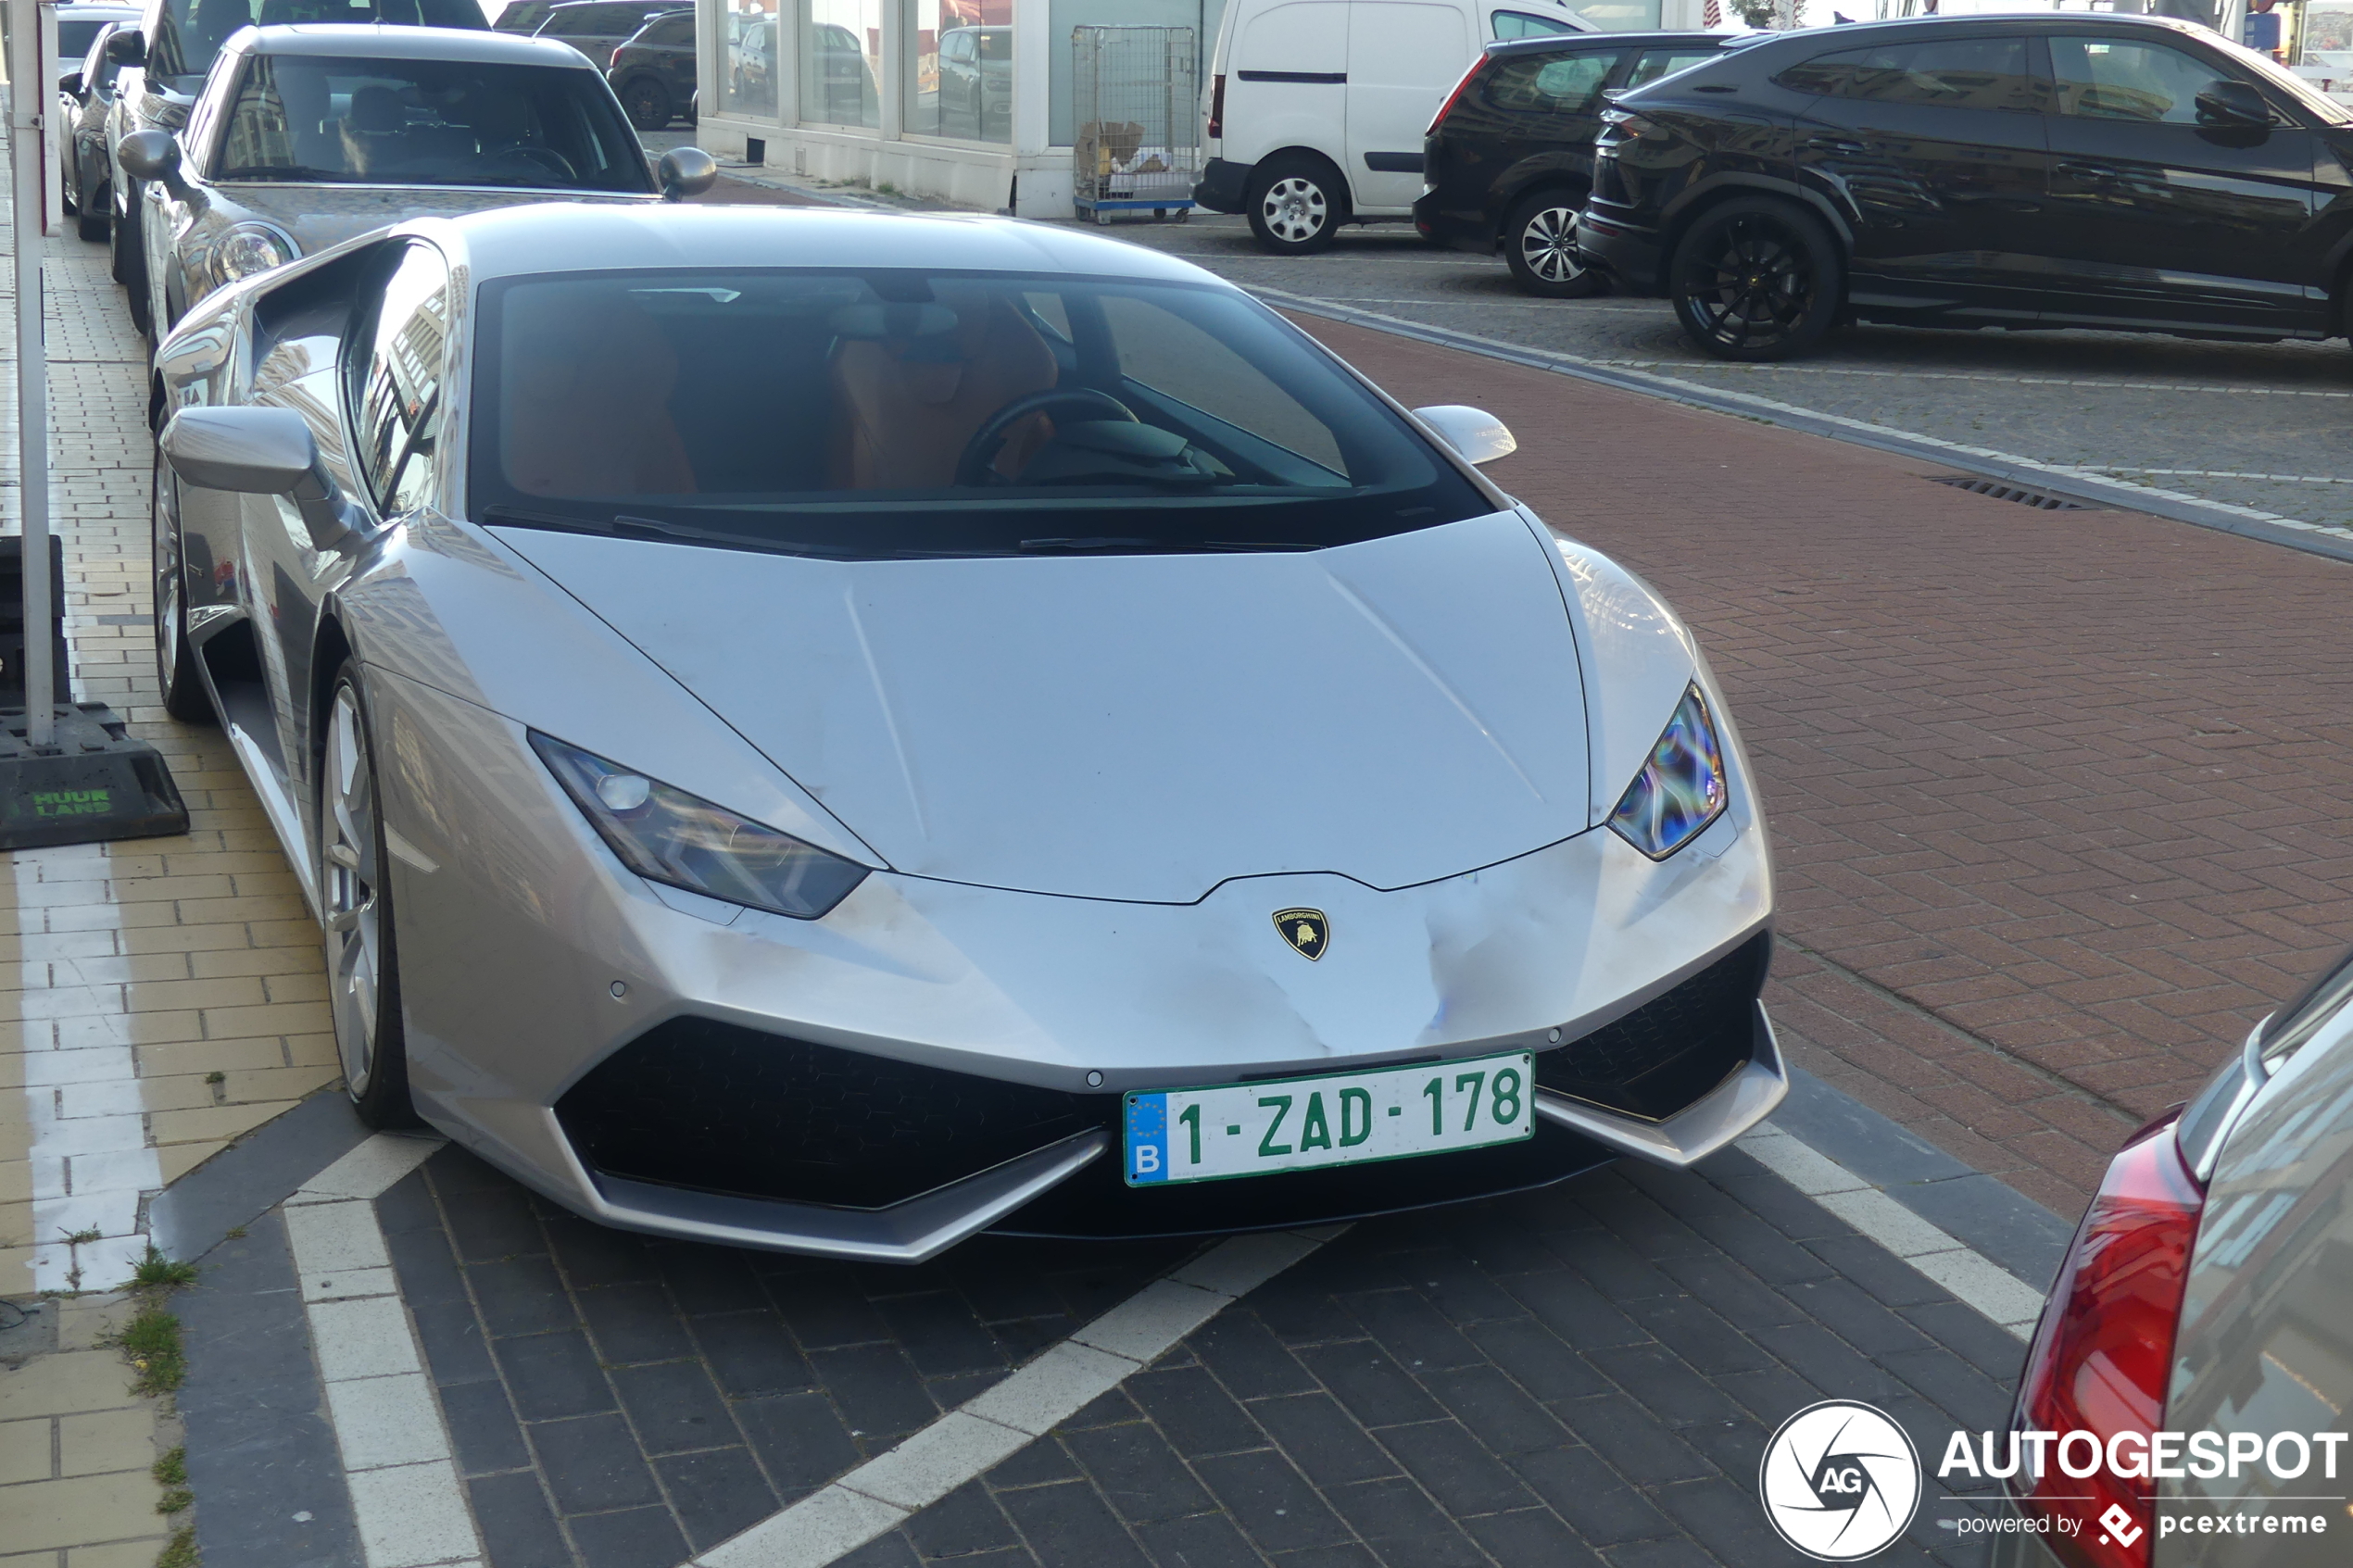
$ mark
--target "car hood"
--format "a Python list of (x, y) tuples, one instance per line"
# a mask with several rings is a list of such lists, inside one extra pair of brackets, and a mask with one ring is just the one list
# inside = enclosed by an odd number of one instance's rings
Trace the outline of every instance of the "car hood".
[[(1233, 877), (1324, 871), (1387, 890), (1506, 860), (1587, 830), (1590, 822), (1586, 726), (1577, 643), (1546, 549), (1523, 519), (1505, 513), (1316, 552), (842, 562), (505, 528), (492, 531), (684, 684), (900, 872), (1002, 888), (1119, 900), (1190, 903)], [(659, 756), (614, 759), (659, 775)]]
[(211, 227), (222, 228), (252, 217), (282, 228), (308, 256), (376, 229), (427, 217), (448, 217), (537, 201), (649, 203), (660, 199), (653, 194), (419, 186), (336, 187), (332, 185), (238, 182), (211, 188)]

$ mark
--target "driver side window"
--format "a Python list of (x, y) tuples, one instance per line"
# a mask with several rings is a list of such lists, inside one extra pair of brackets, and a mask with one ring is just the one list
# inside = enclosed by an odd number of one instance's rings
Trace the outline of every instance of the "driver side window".
[(353, 404), (359, 469), (384, 518), (396, 517), (428, 502), (438, 470), (437, 444), (444, 422), (444, 386), (450, 307), (450, 283), (447, 265), (438, 252), (422, 244), (410, 244), (389, 270), (371, 323), (353, 339), (355, 375)]

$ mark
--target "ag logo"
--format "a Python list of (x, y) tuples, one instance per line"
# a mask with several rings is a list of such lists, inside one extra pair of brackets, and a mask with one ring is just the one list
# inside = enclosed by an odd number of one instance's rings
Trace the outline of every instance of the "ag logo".
[(1828, 1562), (1850, 1562), (1871, 1556), (1893, 1543), (1907, 1527), (1919, 1504), (1922, 1485), (1919, 1456), (1904, 1429), (1878, 1409), (1855, 1401), (1829, 1400), (1806, 1408), (1786, 1421), (1768, 1442), (1760, 1468), (1760, 1490), (1768, 1518), (1783, 1539), (1806, 1556)]
[(1272, 918), (1277, 930), (1293, 948), (1310, 960), (1319, 960), (1327, 946), (1329, 932), (1328, 922), (1323, 911), (1312, 909), (1290, 909), (1276, 912)]

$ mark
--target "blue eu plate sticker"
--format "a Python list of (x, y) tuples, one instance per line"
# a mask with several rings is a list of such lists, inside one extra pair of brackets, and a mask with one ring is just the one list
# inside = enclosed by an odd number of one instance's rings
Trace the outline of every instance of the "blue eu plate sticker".
[(1130, 1185), (1165, 1181), (1168, 1168), (1168, 1135), (1167, 1097), (1164, 1094), (1135, 1094), (1127, 1099), (1126, 1178)]

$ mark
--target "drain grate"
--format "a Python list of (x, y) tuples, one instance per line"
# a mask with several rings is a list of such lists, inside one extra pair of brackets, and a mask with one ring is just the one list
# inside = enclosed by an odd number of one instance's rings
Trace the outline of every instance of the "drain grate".
[(1933, 482), (1999, 500), (2013, 502), (2045, 510), (2087, 510), (2108, 509), (2092, 503), (1997, 480), (1962, 475), (1931, 476)]

